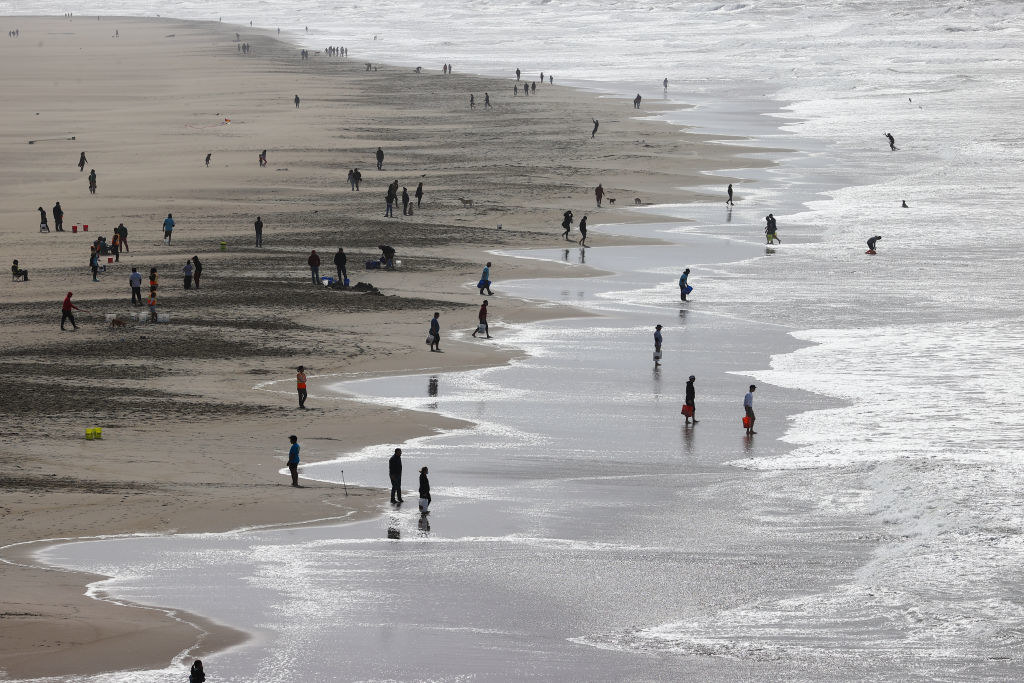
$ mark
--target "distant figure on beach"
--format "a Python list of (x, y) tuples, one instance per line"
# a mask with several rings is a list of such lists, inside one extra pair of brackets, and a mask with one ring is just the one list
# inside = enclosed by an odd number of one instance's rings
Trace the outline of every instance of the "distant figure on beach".
[(439, 312), (435, 312), (431, 320), (429, 329), (428, 338), (430, 345), (430, 351), (435, 352), (440, 352), (439, 344), (440, 340)]
[(469, 104), (471, 109), (475, 109), (475, 98), (474, 94), (470, 94)]
[(486, 92), (484, 93), (485, 97), (484, 103), (485, 109), (487, 109), (491, 108), (490, 100), (489, 98), (489, 94)]
[(158, 274), (156, 268), (151, 268), (149, 278), (149, 284), (151, 293), (155, 294), (158, 289)]
[(517, 96), (518, 94), (518, 86), (516, 85), (514, 85), (514, 96)]
[(771, 244), (776, 240), (780, 245), (782, 240), (777, 237), (777, 223), (775, 217), (770, 213), (766, 218), (766, 224), (765, 233), (767, 241), (767, 244)]
[(868, 254), (869, 253), (873, 254), (876, 253), (876, 244), (878, 240), (882, 239), (882, 237), (877, 235), (872, 237), (867, 240), (867, 245), (869, 248)]
[(378, 248), (382, 251), (381, 261), (386, 270), (393, 270), (395, 267), (395, 260), (396, 250), (389, 245), (378, 245)]
[(730, 206), (734, 205), (733, 198), (734, 193), (733, 190), (733, 186), (731, 183), (728, 185), (727, 192), (728, 197), (726, 203), (726, 204)]
[(267, 156), (267, 149), (263, 149), (259, 155), (258, 161), (260, 167), (265, 167), (268, 165)]
[(536, 92), (536, 82), (532, 82), (530, 86), (531, 91), (535, 94)]
[(48, 219), (47, 214), (44, 208), (40, 206), (37, 210), (39, 211), (40, 215), (40, 231), (43, 232), (43, 231), (47, 232), (49, 231), (48, 224)]
[(361, 172), (356, 167), (353, 171), (352, 179), (354, 184), (355, 191), (360, 191), (361, 176)]
[(430, 487), (428, 477), (428, 468), (425, 466), (420, 469), (419, 484), (419, 509), (422, 515), (430, 514), (428, 508), (431, 502)]
[(599, 183), (599, 184), (595, 189), (596, 206), (600, 208), (605, 193), (603, 187), (603, 185)]
[(78, 329), (73, 313), (73, 310), (83, 310), (72, 303), (71, 299), (73, 295), (73, 293), (69, 291), (62, 303), (62, 314), (60, 326), (61, 330), (65, 332), (65, 326), (66, 322), (70, 322), (72, 324), (74, 331)]
[(94, 245), (91, 249), (89, 264), (92, 275), (92, 282), (98, 282), (99, 260), (99, 251)]
[(478, 333), (484, 333), (487, 339), (490, 339), (489, 330), (487, 319), (488, 307), (488, 301), (484, 300), (478, 312), (478, 326), (472, 334), (472, 338), (476, 338)]
[(663, 339), (661, 329), (662, 331), (662, 325), (658, 324), (655, 329), (654, 335), (654, 342), (655, 346), (653, 358), (655, 367), (660, 366), (660, 361), (662, 357), (662, 345)]
[(256, 241), (256, 247), (263, 247), (263, 230), (264, 224), (261, 218), (261, 216), (257, 216), (256, 220), (254, 224)]
[(540, 80), (543, 85), (544, 82), (544, 73), (542, 72), (540, 72)]
[(299, 95), (296, 94), (294, 97), (294, 102), (295, 108), (300, 108), (300, 99)]
[(688, 423), (692, 419), (693, 424), (696, 424), (698, 421), (695, 416), (695, 390), (694, 385), (695, 379), (695, 375), (690, 375), (686, 384), (684, 405), (689, 407), (690, 409), (685, 417), (684, 423)]
[(581, 237), (578, 243), (582, 247), (586, 247), (585, 243), (587, 236), (587, 217), (585, 214), (580, 220), (578, 226), (579, 232), (580, 230)]
[(347, 279), (347, 256), (341, 247), (339, 247), (338, 251), (335, 255), (333, 260), (336, 267), (338, 282), (344, 285)]
[(890, 146), (891, 151), (896, 151), (897, 149), (894, 138), (891, 133), (886, 133), (884, 134), (888, 141)]
[(311, 276), (312, 284), (316, 285), (320, 283), (319, 267), (320, 265), (320, 258), (315, 249), (311, 251), (311, 253), (307, 260), (309, 266), (311, 271)]
[(81, 152), (80, 157), (78, 164), (80, 172), (84, 171), (84, 166), (88, 163), (85, 152)]
[(447, 75), (448, 71), (447, 63), (445, 63), (442, 70), (444, 75)]
[(14, 259), (11, 266), (12, 280), (21, 279), (26, 282), (29, 281), (28, 272), (27, 270), (21, 268), (17, 259)]
[(753, 384), (749, 386), (749, 391), (745, 395), (743, 403), (745, 415), (749, 420), (746, 429), (746, 434), (751, 435), (756, 434), (753, 428), (754, 428), (755, 416), (753, 408), (753, 395), (757, 387)]
[(515, 72), (516, 76), (516, 80), (518, 81), (520, 80), (521, 72), (519, 68), (517, 68)]
[(88, 177), (88, 184), (89, 190), (91, 194), (95, 194), (97, 187), (97, 175), (94, 169), (91, 169), (90, 174)]
[(64, 213), (59, 201), (57, 201), (52, 210), (55, 226), (55, 231), (59, 232), (63, 231), (63, 217)]
[(200, 280), (203, 268), (202, 263), (196, 254), (191, 259), (194, 267), (193, 274), (193, 285), (195, 289), (200, 289)]
[(389, 459), (388, 469), (391, 486), (390, 502), (393, 504), (400, 504), (404, 502), (402, 497), (401, 486), (402, 471), (403, 467), (401, 457), (403, 451), (399, 448), (395, 448), (394, 453)]
[(129, 253), (130, 251), (127, 240), (128, 230), (122, 221), (115, 230), (119, 237), (119, 244), (120, 250)]
[(414, 195), (416, 198), (416, 204), (418, 210), (421, 205), (422, 198), (424, 194), (423, 183), (419, 182), (415, 191)]
[(910, 208), (907, 204), (905, 200), (902, 200), (901, 208)]
[(212, 153), (208, 153), (205, 158), (205, 166), (208, 167), (210, 166), (210, 162), (212, 157)]
[(297, 368), (296, 380), (297, 384), (297, 390), (299, 405), (299, 409), (305, 409), (305, 402), (307, 398), (307, 377), (304, 370), (304, 366), (299, 365)]
[(494, 295), (490, 287), (491, 283), (490, 276), (490, 272), (491, 262), (488, 261), (482, 271), (481, 279), (478, 283), (478, 287), (481, 295), (485, 294), (484, 290), (487, 289), (487, 295)]
[(680, 277), (679, 281), (680, 297), (682, 301), (686, 301), (689, 292), (688, 277), (690, 273), (690, 269), (686, 268)]
[(636, 109), (640, 109), (640, 107), (642, 99), (641, 95), (638, 93), (634, 99), (633, 102), (635, 110)]
[(553, 84), (553, 75), (549, 75), (549, 85), (552, 84)]
[(666, 76), (663, 81), (663, 87), (666, 91), (668, 88), (668, 79)]
[(573, 219), (573, 215), (571, 210), (566, 210), (563, 215), (562, 227), (564, 231), (562, 235), (565, 240), (569, 242), (569, 232), (570, 234)]
[(293, 487), (299, 487), (298, 480), (298, 466), (300, 462), (300, 445), (298, 444), (296, 435), (291, 435), (289, 438), (290, 445), (289, 456), (287, 463), (291, 475)]
[(131, 305), (142, 305), (143, 303), (141, 295), (142, 274), (138, 273), (136, 268), (132, 267), (131, 273), (129, 277), (129, 283), (131, 291)]
[(186, 262), (182, 269), (184, 289), (188, 290), (192, 288), (193, 274), (193, 265), (191, 260), (186, 260)]
[(205, 683), (206, 677), (203, 667), (202, 661), (197, 659), (194, 662), (190, 670), (189, 683)]
[(599, 127), (599, 121), (596, 119), (592, 119), (593, 123), (593, 127), (591, 136), (592, 140), (594, 138)]
[(403, 215), (409, 215), (410, 196), (405, 186), (403, 186), (401, 198), (403, 206)]
[(170, 212), (163, 222), (164, 241), (166, 245), (170, 245), (173, 230), (175, 226), (175, 222)]
[(384, 158), (384, 153), (381, 147), (378, 147), (376, 154), (377, 169), (382, 171), (382, 166)]

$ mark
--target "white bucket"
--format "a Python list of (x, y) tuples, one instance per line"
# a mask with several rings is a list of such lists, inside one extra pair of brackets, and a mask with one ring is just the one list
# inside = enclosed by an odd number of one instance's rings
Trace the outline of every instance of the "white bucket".
[(162, 323), (166, 323), (170, 321), (170, 317), (169, 314), (162, 313), (158, 313), (157, 318), (157, 322)]
[(402, 261), (400, 260), (395, 260), (394, 263), (394, 265), (396, 268), (401, 267), (402, 263)]

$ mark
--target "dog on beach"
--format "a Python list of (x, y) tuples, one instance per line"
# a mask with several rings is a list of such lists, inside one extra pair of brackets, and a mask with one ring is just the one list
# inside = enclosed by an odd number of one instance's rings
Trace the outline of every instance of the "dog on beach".
[(642, 202), (640, 198), (635, 198), (634, 203), (638, 206), (642, 204)]
[(115, 318), (110, 321), (110, 326), (113, 328), (122, 328), (127, 326), (127, 323), (125, 321), (118, 318)]
[(609, 197), (608, 202), (610, 205), (614, 205), (616, 201), (616, 199), (614, 198), (610, 198)]
[(463, 206), (467, 206), (472, 207), (473, 205), (473, 200), (471, 199), (466, 199), (459, 197), (459, 201), (461, 202)]

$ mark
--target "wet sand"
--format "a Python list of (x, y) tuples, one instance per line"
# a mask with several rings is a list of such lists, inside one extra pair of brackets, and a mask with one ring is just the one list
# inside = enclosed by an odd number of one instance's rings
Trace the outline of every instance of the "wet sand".
[[(510, 351), (473, 344), (447, 344), (444, 354), (428, 354), (422, 342), (430, 312), (440, 310), (445, 327), (472, 327), (480, 296), (473, 287), (484, 260), (494, 260), (492, 317), (509, 326), (569, 313), (564, 307), (543, 307), (501, 295), (501, 279), (582, 274), (586, 269), (488, 256), (487, 250), (559, 245), (561, 211), (589, 214), (591, 224), (650, 219), (625, 209), (635, 196), (647, 203), (690, 198), (676, 188), (706, 169), (737, 166), (742, 147), (723, 148), (656, 122), (625, 120), (589, 141), (590, 119), (630, 105), (555, 86), (538, 95), (468, 112), (468, 93), (499, 92), (498, 82), (468, 75), (444, 76), (382, 65), (368, 73), (359, 58), (299, 60), (299, 50), (247, 29), (242, 36), (253, 52), (239, 55), (232, 27), (209, 23), (113, 18), (96, 21), (18, 17), (21, 38), (0, 43), (0, 70), (5, 82), (0, 178), (0, 237), (32, 279), (4, 286), (2, 316), (3, 487), (0, 496), (3, 543), (116, 534), (211, 531), (373, 515), (387, 499), (374, 490), (315, 483), (294, 491), (281, 473), (290, 432), (300, 436), (304, 464), (375, 443), (394, 443), (459, 424), (434, 415), (369, 406), (335, 397), (324, 387), (341, 377), (478, 367), (508, 361)], [(96, 577), (26, 567), (23, 545), (4, 550), (0, 669), (15, 677), (84, 673), (162, 664), (201, 641), (193, 656), (239, 641), (241, 634), (191, 617), (116, 605), (83, 596), (83, 586)], [(160, 271), (160, 311), (170, 315), (171, 323), (111, 328), (102, 316), (130, 311), (127, 278), (130, 268)], [(379, 288), (380, 295), (328, 290), (311, 284), (305, 258), (314, 247), (323, 256), (322, 275), (334, 275), (330, 258), (339, 245), (347, 249), (350, 278)], [(89, 243), (122, 222), (129, 228), (129, 251), (93, 284), (87, 269)], [(383, 218), (385, 185), (396, 178), (411, 191), (422, 179), (427, 195), (414, 217)], [(393, 273), (361, 269), (381, 243), (395, 246), (403, 266)], [(59, 331), (59, 303), (68, 290), (83, 309), (78, 332)], [(65, 233), (39, 234), (37, 205), (49, 210), (58, 199), (64, 208)], [(291, 381), (299, 363), (311, 373), (309, 410), (298, 413)], [(179, 269), (192, 254), (204, 260), (202, 290), (183, 290)], [(177, 222), (172, 246), (161, 245), (161, 220), (171, 211)], [(592, 191), (601, 181), (618, 208), (595, 209)], [(351, 192), (344, 178), (353, 166), (364, 172), (361, 192)], [(266, 223), (263, 249), (255, 248), (252, 224), (258, 213)], [(374, 169), (373, 152), (381, 144), (387, 153), (383, 173)], [(105, 428), (102, 442), (81, 438), (89, 425)], [(85, 177), (95, 168), (99, 191), (91, 196)], [(268, 168), (256, 164), (261, 149), (268, 149)], [(89, 160), (83, 173), (75, 165), (82, 150)], [(601, 236), (604, 245), (637, 241)]]

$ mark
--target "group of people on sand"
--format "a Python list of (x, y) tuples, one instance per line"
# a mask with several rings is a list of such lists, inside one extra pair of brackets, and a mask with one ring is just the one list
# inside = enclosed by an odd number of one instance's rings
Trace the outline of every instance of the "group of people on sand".
[[(393, 206), (398, 203), (399, 197), (398, 190), (399, 186), (399, 182), (396, 178), (388, 187), (385, 199), (385, 210), (384, 217), (393, 217)], [(414, 211), (411, 205), (411, 199), (407, 187), (403, 186), (401, 191), (402, 215), (407, 216), (413, 215)], [(414, 192), (416, 200), (416, 208), (419, 209), (424, 195), (423, 183), (419, 182)]]

